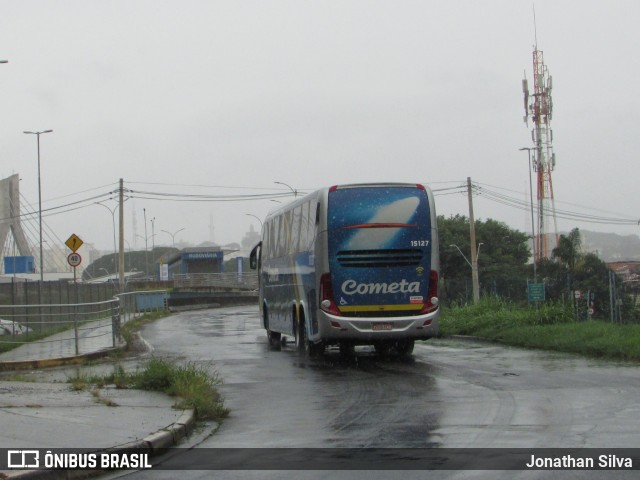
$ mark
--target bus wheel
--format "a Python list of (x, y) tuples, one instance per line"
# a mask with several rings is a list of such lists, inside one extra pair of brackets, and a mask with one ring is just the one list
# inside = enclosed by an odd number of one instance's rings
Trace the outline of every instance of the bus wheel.
[(384, 357), (388, 356), (391, 346), (388, 342), (382, 341), (375, 343), (374, 346), (375, 351), (379, 356)]
[(270, 330), (267, 330), (267, 335), (269, 346), (270, 348), (275, 349), (280, 349), (281, 345), (281, 333), (277, 332), (274, 332)]
[(306, 345), (306, 341), (305, 326), (304, 317), (302, 317), (294, 324), (295, 341), (295, 345), (297, 350), (301, 353), (305, 353)]
[(325, 346), (323, 342), (316, 343), (309, 341), (307, 341), (307, 352), (308, 352), (310, 356), (319, 356), (323, 354), (325, 350)]
[(266, 304), (263, 309), (264, 313), (263, 312), (264, 318), (264, 328), (266, 329), (269, 347), (275, 349), (280, 348), (281, 344), (281, 333), (271, 331), (269, 327), (269, 321), (268, 312)]
[(344, 341), (339, 343), (339, 346), (340, 354), (345, 357), (350, 357), (354, 355), (355, 353), (355, 347), (353, 343), (348, 341)]
[(415, 343), (413, 339), (409, 340), (400, 340), (396, 342), (395, 348), (398, 354), (402, 357), (410, 355), (413, 353)]

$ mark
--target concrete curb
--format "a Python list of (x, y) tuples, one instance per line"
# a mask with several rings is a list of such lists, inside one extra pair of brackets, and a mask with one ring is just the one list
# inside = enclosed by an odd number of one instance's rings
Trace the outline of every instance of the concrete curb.
[(27, 370), (45, 368), (56, 367), (66, 365), (76, 365), (81, 364), (87, 361), (105, 357), (113, 353), (123, 350), (126, 346), (120, 346), (105, 349), (95, 352), (83, 354), (76, 356), (56, 358), (46, 359), (40, 359), (16, 361), (8, 361), (0, 362), (0, 372), (19, 370)]
[[(183, 412), (176, 422), (147, 436), (143, 439), (135, 441), (122, 445), (97, 451), (99, 452), (110, 453), (124, 453), (133, 450), (143, 453), (148, 453), (150, 458), (161, 454), (169, 448), (178, 444), (192, 433), (195, 427), (196, 417), (196, 411), (192, 409)], [(13, 480), (74, 480), (94, 477), (105, 474), (108, 470), (22, 470), (4, 476), (0, 473), (0, 479)]]

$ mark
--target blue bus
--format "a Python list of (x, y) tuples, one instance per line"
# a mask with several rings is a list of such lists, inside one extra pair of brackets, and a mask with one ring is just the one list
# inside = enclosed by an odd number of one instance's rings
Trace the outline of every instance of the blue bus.
[(377, 352), (385, 354), (392, 350), (401, 355), (411, 355), (415, 339), (427, 339), (437, 334), (439, 313), (438, 294), (439, 262), (437, 223), (433, 195), (429, 188), (420, 184), (386, 183), (340, 185), (320, 189), (279, 208), (268, 215), (263, 223), (260, 242), (251, 252), (250, 267), (258, 270), (261, 320), (271, 346), (277, 348), (286, 337), (291, 337), (300, 351), (318, 354), (328, 346), (338, 346), (343, 353), (351, 353), (356, 345), (373, 345)]

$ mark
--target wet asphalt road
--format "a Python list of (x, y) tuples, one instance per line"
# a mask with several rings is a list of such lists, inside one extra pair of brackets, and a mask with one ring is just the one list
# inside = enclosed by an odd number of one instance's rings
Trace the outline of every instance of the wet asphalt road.
[[(424, 447), (459, 448), (519, 447), (526, 448), (620, 448), (640, 446), (640, 369), (633, 365), (582, 359), (574, 356), (514, 349), (466, 340), (432, 341), (417, 345), (412, 359), (380, 358), (368, 349), (357, 350), (353, 358), (344, 359), (334, 350), (319, 358), (305, 358), (287, 344), (279, 351), (269, 350), (264, 330), (259, 327), (257, 307), (250, 306), (179, 313), (146, 326), (141, 334), (154, 347), (154, 355), (207, 364), (225, 381), (220, 388), (231, 414), (213, 435), (199, 438), (197, 448), (250, 447), (353, 448), (420, 448)], [(635, 472), (562, 471), (494, 472), (447, 471), (431, 472), (311, 472), (201, 471), (187, 470), (179, 476), (189, 478), (427, 478), (636, 478)], [(176, 472), (155, 470), (128, 475), (133, 478), (174, 478)]]

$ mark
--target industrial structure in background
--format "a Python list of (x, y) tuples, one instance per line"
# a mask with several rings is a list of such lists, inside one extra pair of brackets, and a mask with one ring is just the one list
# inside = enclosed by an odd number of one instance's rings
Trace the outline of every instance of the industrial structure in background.
[(536, 175), (537, 203), (537, 232), (533, 232), (534, 242), (534, 257), (536, 262), (542, 259), (549, 258), (558, 241), (557, 225), (552, 178), (552, 173), (555, 167), (556, 161), (553, 149), (553, 133), (551, 129), (551, 123), (553, 108), (552, 93), (552, 79), (544, 62), (542, 51), (538, 50), (536, 36), (533, 57), (533, 93), (530, 94), (526, 73), (523, 82), (524, 103), (525, 111), (524, 120), (528, 127), (530, 118), (533, 124), (532, 135), (533, 147), (522, 149), (529, 151), (532, 167)]

